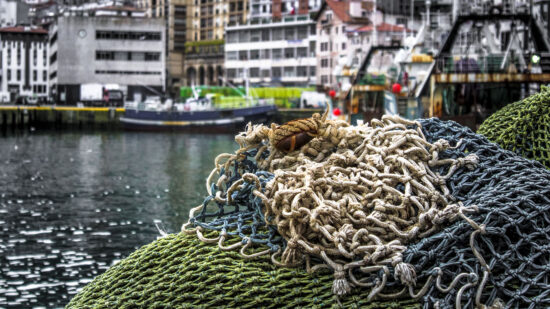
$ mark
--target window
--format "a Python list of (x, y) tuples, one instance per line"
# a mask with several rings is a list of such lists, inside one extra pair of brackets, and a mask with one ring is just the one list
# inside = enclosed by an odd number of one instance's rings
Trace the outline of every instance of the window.
[(126, 31), (110, 31), (96, 30), (96, 40), (128, 40), (151, 41), (161, 41), (161, 32), (148, 32)]
[(259, 68), (250, 68), (249, 73), (251, 78), (259, 78), (260, 74)]
[(281, 73), (281, 68), (279, 67), (275, 67), (273, 68), (272, 69), (272, 77), (275, 78), (281, 78), (282, 74)]
[(322, 77), (321, 75), (321, 84), (324, 85), (328, 84), (328, 77), (327, 75), (323, 75)]
[(238, 43), (239, 41), (239, 36), (237, 32), (228, 32), (227, 35), (227, 43)]
[(239, 41), (240, 43), (249, 42), (250, 34), (251, 33), (247, 30), (245, 31), (240, 31), (239, 34)]
[(251, 30), (250, 35), (250, 41), (253, 42), (257, 42), (261, 41), (261, 31), (259, 30)]
[(285, 55), (285, 59), (290, 59), (295, 58), (295, 52), (294, 48), (285, 48), (284, 51)]
[(251, 60), (255, 60), (260, 59), (260, 54), (259, 50), (251, 50), (250, 53), (250, 58)]
[(36, 66), (37, 66), (37, 64), (38, 52), (36, 48), (34, 49), (33, 50), (33, 65)]
[(273, 29), (272, 34), (272, 40), (274, 41), (283, 40), (284, 35), (283, 33), (283, 29)]
[(35, 83), (38, 79), (38, 74), (37, 70), (33, 70), (33, 81), (35, 81)]
[(21, 65), (21, 48), (20, 50), (19, 46), (17, 46), (17, 64), (18, 66)]
[(286, 28), (284, 32), (285, 34), (285, 40), (295, 40), (295, 29), (293, 28)]
[(270, 70), (268, 69), (262, 69), (261, 72), (261, 77), (264, 78), (269, 78), (270, 76)]
[(95, 73), (96, 74), (116, 75), (114, 74), (122, 75), (161, 75), (161, 72), (149, 71), (125, 71), (107, 70), (96, 70)]
[(300, 58), (306, 58), (307, 56), (307, 47), (301, 47), (297, 49), (297, 57)]
[(12, 77), (11, 74), (11, 69), (7, 69), (7, 80), (10, 81)]
[(45, 69), (42, 73), (43, 81), (47, 81), (47, 72)]
[(21, 70), (17, 70), (17, 79), (15, 80), (20, 81), (21, 79)]
[(342, 44), (342, 50), (345, 50), (346, 48), (346, 44), (344, 41)]
[(227, 78), (232, 79), (236, 78), (236, 69), (227, 69)]
[(44, 45), (43, 54), (43, 65), (46, 66), (47, 64), (47, 50), (45, 46)]
[(282, 59), (282, 49), (273, 49), (272, 52), (272, 58), (275, 59)]
[(304, 27), (299, 27), (297, 30), (297, 38), (298, 40), (307, 39), (308, 35), (308, 30), (307, 26), (302, 26)]
[(309, 72), (310, 72), (310, 76), (315, 76), (316, 74), (316, 68), (315, 66), (311, 66)]
[(295, 68), (293, 67), (284, 67), (284, 77), (294, 77), (295, 75)]
[(263, 30), (262, 31), (261, 40), (264, 41), (270, 41), (270, 31), (269, 29), (265, 29)]
[(327, 58), (323, 58), (325, 59), (321, 59), (321, 67), (324, 68), (328, 67), (329, 62)]
[(323, 42), (325, 43), (321, 43), (320, 46), (320, 50), (321, 52), (326, 51), (328, 51), (328, 45), (329, 43), (327, 42)]
[(307, 67), (305, 66), (300, 66), (298, 67), (297, 68), (297, 76), (300, 77), (307, 77)]
[(226, 53), (226, 59), (229, 60), (238, 60), (238, 52), (236, 51), (231, 51)]
[(260, 58), (263, 59), (270, 59), (270, 50), (268, 49), (264, 50), (261, 50), (260, 53)]
[(248, 60), (248, 51), (239, 51), (239, 60)]

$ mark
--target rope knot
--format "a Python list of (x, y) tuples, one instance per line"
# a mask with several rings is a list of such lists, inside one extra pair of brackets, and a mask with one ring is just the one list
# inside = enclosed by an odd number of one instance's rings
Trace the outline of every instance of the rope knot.
[(335, 270), (334, 276), (335, 280), (333, 282), (332, 290), (333, 294), (338, 295), (344, 295), (350, 292), (351, 288), (346, 278), (345, 272), (341, 270), (337, 270), (336, 272)]
[(399, 262), (395, 267), (394, 276), (396, 280), (399, 279), (401, 283), (407, 286), (415, 286), (416, 284), (416, 273), (413, 266), (410, 264), (402, 262)]

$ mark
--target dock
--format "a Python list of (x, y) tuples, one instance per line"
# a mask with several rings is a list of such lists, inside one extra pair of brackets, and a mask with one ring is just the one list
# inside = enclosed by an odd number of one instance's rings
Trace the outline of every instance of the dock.
[[(116, 130), (123, 129), (119, 118), (125, 113), (125, 108), (117, 107), (87, 107), (65, 106), (25, 106), (5, 105), (0, 107), (0, 129), (4, 131), (8, 129), (26, 128), (31, 127), (37, 128), (60, 129), (97, 129)], [(312, 113), (323, 113), (322, 109), (303, 109), (290, 108), (286, 109), (279, 109), (273, 121), (280, 124), (295, 119), (311, 117)]]

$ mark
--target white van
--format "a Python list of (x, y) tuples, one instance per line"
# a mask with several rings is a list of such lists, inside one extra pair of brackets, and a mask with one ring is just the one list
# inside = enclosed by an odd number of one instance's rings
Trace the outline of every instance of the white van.
[(300, 108), (325, 108), (327, 105), (327, 97), (324, 93), (320, 93), (311, 91), (305, 91), (301, 93), (300, 102)]
[(10, 102), (10, 92), (0, 92), (0, 104), (9, 104)]

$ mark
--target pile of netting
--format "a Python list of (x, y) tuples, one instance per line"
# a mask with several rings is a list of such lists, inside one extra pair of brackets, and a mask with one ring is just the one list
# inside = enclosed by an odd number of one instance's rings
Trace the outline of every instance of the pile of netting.
[(541, 92), (531, 96), (522, 100), (506, 106), (486, 119), (480, 127), (478, 133), (486, 136), (489, 140), (498, 144), (503, 148), (517, 153), (524, 157), (536, 160), (540, 162), (548, 168), (550, 168), (550, 88), (541, 85)]
[[(300, 222), (307, 214), (306, 210), (293, 210), (291, 200), (279, 216), (264, 205), (264, 198), (277, 200), (277, 192), (290, 200), (294, 186), (309, 195), (308, 186), (290, 178), (277, 184), (282, 191), (270, 185), (278, 175), (260, 162), (274, 162), (291, 169), (292, 163), (283, 163), (284, 152), (277, 155), (270, 148), (277, 147), (285, 151), (311, 145), (331, 129), (322, 128), (288, 139), (277, 130), (256, 133), (271, 135), (270, 143), (264, 142), (258, 147), (245, 147), (233, 154), (219, 157), (214, 171), (208, 181), (210, 195), (202, 206), (194, 210), (185, 230), (193, 234), (169, 235), (141, 248), (96, 278), (70, 301), (68, 308), (109, 308), (130, 307), (153, 308), (185, 308), (225, 306), (246, 308), (269, 307), (325, 307), (341, 303), (344, 307), (389, 308), (546, 308), (550, 306), (550, 174), (540, 163), (522, 158), (455, 123), (430, 119), (398, 124), (396, 131), (412, 131), (403, 146), (423, 135), (427, 141), (422, 142), (433, 162), (442, 161), (442, 165), (427, 165), (426, 174), (437, 181), (436, 193), (428, 194), (411, 184), (422, 175), (410, 175), (411, 195), (433, 196), (435, 213), (423, 217), (437, 229), (424, 235), (428, 222), (420, 224), (420, 215), (425, 213), (416, 203), (409, 209), (418, 211), (418, 216), (408, 214), (410, 228), (395, 215), (388, 220), (389, 209), (404, 200), (388, 198), (406, 193), (406, 182), (382, 181), (379, 198), (383, 203), (371, 204), (383, 217), (378, 221), (396, 223), (394, 230), (381, 224), (372, 232), (382, 243), (379, 249), (354, 251), (353, 243), (321, 240), (337, 236), (348, 238), (337, 233), (323, 236), (305, 231), (317, 222)], [(343, 266), (351, 291), (338, 297), (333, 294), (334, 276), (323, 257), (300, 248), (318, 241), (332, 262)], [(293, 259), (305, 263), (306, 267), (279, 267), (274, 264), (285, 264), (282, 254), (289, 247), (291, 226), (305, 226), (294, 232), (300, 236)], [(347, 252), (360, 256), (378, 256), (371, 267), (358, 258), (360, 266), (349, 265), (350, 257), (342, 256), (338, 244)], [(399, 245), (380, 235), (386, 233), (394, 236), (409, 232), (417, 226), (419, 232), (410, 239), (396, 237)], [(317, 221), (345, 220), (347, 214), (319, 213)], [(383, 135), (390, 122), (372, 124)], [(410, 152), (417, 155), (418, 162), (425, 162), (426, 154), (419, 150)], [(347, 156), (334, 162), (353, 167)], [(428, 145), (440, 145), (435, 158)], [(467, 164), (474, 155), (478, 158), (476, 167)], [(379, 154), (382, 159), (391, 156), (391, 150)], [(351, 216), (352, 226), (363, 218)], [(245, 133), (236, 139), (244, 146)], [(322, 196), (324, 201), (340, 191), (335, 190), (326, 197)], [(283, 233), (279, 233), (277, 222), (282, 222)], [(368, 242), (359, 233), (358, 242)], [(335, 124), (339, 131), (347, 126)], [(327, 133), (322, 142), (334, 135)], [(334, 150), (324, 153), (329, 158)], [(304, 130), (314, 126), (312, 121)], [(394, 188), (385, 190), (384, 184)], [(346, 171), (335, 168), (346, 176)], [(307, 158), (320, 154), (310, 153)]]
[[(192, 210), (183, 231), (197, 235), (204, 242), (217, 243), (221, 250), (239, 250), (245, 259), (270, 254), (272, 263), (281, 266), (297, 266), (304, 263), (309, 273), (326, 267), (334, 271), (333, 294), (344, 295), (354, 287), (368, 290), (367, 299), (392, 299), (405, 296), (424, 299), (426, 305), (460, 305), (464, 299), (467, 306), (487, 304), (498, 308), (505, 304), (549, 304), (548, 289), (548, 239), (549, 177), (545, 171), (535, 171), (541, 175), (539, 182), (505, 183), (505, 188), (494, 189), (501, 177), (526, 177), (524, 169), (540, 167), (524, 160), (502, 160), (513, 156), (460, 126), (434, 120), (413, 122), (394, 117), (384, 117), (382, 121), (373, 120), (370, 125), (351, 127), (342, 122), (326, 121), (318, 116), (273, 127), (253, 126), (235, 138), (241, 147), (235, 154), (222, 154), (216, 160), (216, 166), (206, 183), (210, 196), (204, 204)], [(220, 232), (216, 237), (206, 238), (202, 233), (207, 230)], [(265, 245), (267, 249), (248, 254), (246, 249)], [(237, 234), (242, 240), (228, 244), (226, 238)], [(518, 208), (531, 206), (529, 215)]]

